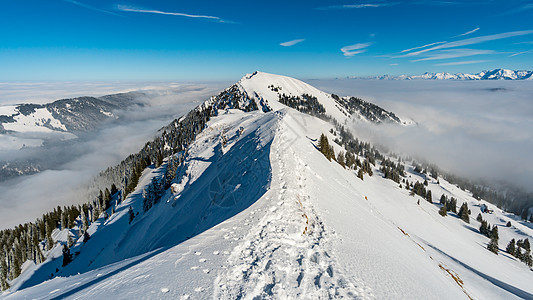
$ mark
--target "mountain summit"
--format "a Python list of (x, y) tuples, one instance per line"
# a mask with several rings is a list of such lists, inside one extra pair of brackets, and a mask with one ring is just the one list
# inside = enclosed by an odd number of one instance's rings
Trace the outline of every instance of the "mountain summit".
[(432, 166), (379, 149), (359, 139), (349, 127), (350, 121), (403, 124), (394, 114), (358, 98), (329, 95), (293, 78), (256, 72), (245, 76), (241, 80), (165, 127), (137, 153), (105, 171), (94, 181), (103, 190), (84, 205), (58, 208), (32, 223), (0, 232), (0, 244), (2, 264), (2, 288), (11, 287), (1, 296), (7, 299), (33, 298), (60, 299), (66, 298), (271, 299), (456, 299), (533, 298), (529, 240), (533, 238), (533, 230), (529, 224), (483, 200), (477, 200), (471, 192), (448, 181)]

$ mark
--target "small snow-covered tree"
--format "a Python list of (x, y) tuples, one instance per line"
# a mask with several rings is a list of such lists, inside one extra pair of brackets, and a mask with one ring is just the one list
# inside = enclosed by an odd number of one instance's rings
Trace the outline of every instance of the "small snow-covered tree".
[(69, 264), (72, 260), (72, 254), (71, 254), (69, 249), (67, 245), (63, 245), (62, 254), (63, 252), (63, 260), (62, 265), (63, 267)]
[(515, 239), (512, 239), (509, 243), (506, 248), (506, 251), (510, 254), (514, 256), (515, 254), (516, 248), (515, 243)]
[(442, 206), (439, 211), (439, 214), (444, 217), (445, 216), (447, 215), (447, 211), (445, 206)]

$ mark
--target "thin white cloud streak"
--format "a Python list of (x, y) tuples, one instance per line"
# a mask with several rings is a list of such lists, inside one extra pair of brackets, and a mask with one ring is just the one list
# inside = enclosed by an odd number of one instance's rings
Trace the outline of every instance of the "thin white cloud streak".
[(82, 7), (91, 10), (108, 14), (122, 17), (122, 16), (113, 12), (97, 8), (93, 6), (83, 3), (73, 0), (65, 0), (63, 1)]
[(452, 62), (445, 63), (435, 64), (435, 66), (449, 66), (460, 65), (475, 64), (480, 63), (487, 62), (487, 60), (472, 60), (468, 61), (464, 61)]
[(478, 31), (479, 30), (481, 29), (478, 27), (470, 31), (460, 34), (456, 36), (453, 36), (455, 37), (453, 38), (458, 37), (469, 35)]
[(175, 12), (169, 12), (157, 10), (144, 9), (125, 5), (119, 5), (121, 4), (117, 5), (117, 9), (121, 11), (128, 12), (143, 13), (156, 14), (176, 16), (191, 18), (193, 18), (206, 19), (223, 23), (233, 23), (235, 22), (225, 20), (221, 18), (216, 16), (204, 15), (199, 15), (183, 13)]
[(392, 66), (397, 66), (400, 64), (396, 63), (393, 63), (388, 65)]
[(507, 12), (502, 15), (507, 15), (514, 14), (529, 10), (533, 9), (533, 4), (531, 3), (530, 3), (514, 9)]
[(461, 40), (452, 42), (450, 42), (425, 49), (409, 53), (397, 57), (403, 57), (416, 56), (428, 52), (443, 49), (453, 48), (458, 47), (477, 44), (485, 42), (520, 36), (528, 35), (533, 34), (533, 30), (525, 30), (523, 31), (518, 31), (508, 32), (502, 33), (471, 38)]
[(441, 50), (428, 53), (428, 57), (414, 60), (411, 60), (411, 62), (416, 62), (432, 60), (437, 60), (448, 59), (480, 55), (498, 54), (498, 52), (491, 50), (466, 49), (465, 49), (449, 49), (445, 50)]
[(281, 43), (280, 44), (281, 46), (288, 47), (295, 45), (304, 41), (306, 40), (304, 39), (297, 39), (289, 41)]
[(343, 53), (344, 56), (349, 57), (353, 56), (357, 54), (363, 53), (367, 51), (366, 47), (367, 48), (373, 44), (372, 42), (368, 43), (359, 43), (343, 47), (340, 49)]
[(424, 48), (436, 45), (447, 43), (447, 41), (442, 41), (440, 42), (436, 42), (428, 44), (421, 46), (408, 49), (402, 50), (401, 53), (410, 52), (410, 51)]
[(524, 51), (512, 54), (513, 55), (509, 55), (509, 57), (512, 57), (524, 54), (531, 53), (533, 52), (533, 48), (532, 50)]
[(341, 10), (354, 9), (375, 8), (392, 6), (398, 4), (396, 3), (364, 3), (360, 4), (356, 4), (340, 5), (336, 5), (321, 7), (316, 8), (319, 10)]

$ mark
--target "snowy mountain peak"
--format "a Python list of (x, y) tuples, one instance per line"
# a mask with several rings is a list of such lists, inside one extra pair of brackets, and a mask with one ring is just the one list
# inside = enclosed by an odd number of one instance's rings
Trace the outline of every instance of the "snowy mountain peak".
[(431, 73), (427, 72), (421, 75), (403, 75), (395, 76), (387, 75), (371, 77), (352, 77), (350, 78), (389, 80), (439, 80), (533, 80), (533, 71), (521, 70), (513, 70), (498, 68), (499, 69), (487, 70), (474, 74), (459, 73), (453, 74), (445, 72), (435, 73)]
[(395, 114), (370, 103), (354, 97), (339, 97), (333, 94), (326, 93), (300, 80), (285, 76), (257, 71), (246, 75), (236, 84), (240, 90), (257, 101), (257, 106), (259, 107), (266, 103), (271, 109), (276, 110), (283, 108), (287, 106), (312, 115), (327, 118), (333, 118), (343, 123), (349, 119), (378, 123), (386, 122), (403, 123)]

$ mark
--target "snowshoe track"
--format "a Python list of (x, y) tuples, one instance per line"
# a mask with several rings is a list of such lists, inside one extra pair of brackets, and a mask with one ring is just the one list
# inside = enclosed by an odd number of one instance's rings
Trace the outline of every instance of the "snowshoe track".
[(328, 240), (332, 234), (326, 230), (325, 226), (315, 212), (309, 200), (310, 196), (306, 194), (305, 164), (287, 144), (292, 140), (291, 132), (278, 128), (284, 125), (282, 120), (277, 128), (278, 133), (272, 147), (273, 180), (271, 189), (266, 195), (264, 214), (243, 239), (241, 243), (235, 247), (228, 259), (227, 265), (231, 267), (221, 272), (217, 277), (214, 284), (214, 299), (363, 299), (372, 298), (372, 292), (362, 284), (355, 285), (343, 276), (343, 272), (338, 266), (331, 253)]

